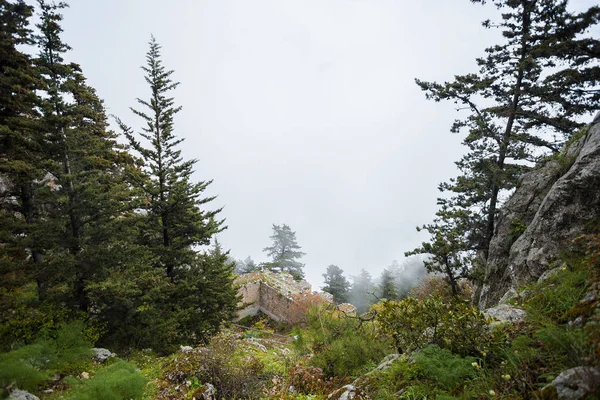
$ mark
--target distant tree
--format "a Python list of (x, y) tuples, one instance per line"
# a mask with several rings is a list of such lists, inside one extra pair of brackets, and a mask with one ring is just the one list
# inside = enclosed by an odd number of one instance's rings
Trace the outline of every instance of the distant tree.
[(322, 289), (323, 291), (331, 294), (336, 304), (344, 303), (348, 302), (350, 284), (347, 279), (343, 275), (343, 270), (335, 265), (331, 265), (327, 267), (327, 272), (321, 275), (325, 278), (325, 285)]
[(393, 300), (398, 299), (398, 291), (396, 283), (397, 276), (396, 278), (391, 268), (387, 268), (382, 271), (379, 282), (378, 289), (378, 293), (379, 297), (389, 300)]
[(268, 264), (269, 268), (277, 268), (283, 271), (289, 272), (293, 276), (295, 280), (302, 280), (304, 277), (303, 269), (304, 265), (297, 260), (306, 254), (300, 251), (301, 247), (297, 243), (295, 232), (291, 231), (290, 227), (286, 224), (278, 225), (273, 224), (273, 235), (270, 236), (273, 242), (272, 246), (263, 249), (273, 260)]
[(361, 269), (360, 275), (352, 277), (353, 281), (350, 293), (350, 302), (356, 307), (359, 312), (364, 312), (368, 311), (371, 305), (375, 303), (376, 297), (374, 296), (375, 286), (371, 274), (364, 269)]
[(259, 271), (261, 268), (249, 255), (246, 259), (242, 260), (237, 260), (236, 263), (236, 268), (235, 272), (239, 275)]

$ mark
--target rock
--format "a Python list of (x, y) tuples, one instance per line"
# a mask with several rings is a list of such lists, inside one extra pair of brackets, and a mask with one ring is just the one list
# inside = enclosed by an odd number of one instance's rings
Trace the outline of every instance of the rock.
[(578, 316), (576, 319), (568, 322), (568, 326), (570, 327), (581, 328), (583, 325), (583, 318), (582, 316)]
[(595, 301), (596, 299), (596, 297), (593, 292), (588, 292), (585, 296), (580, 302), (582, 304), (590, 303)]
[(562, 267), (557, 267), (552, 269), (551, 269), (544, 272), (538, 279), (538, 283), (540, 283), (560, 273), (562, 269)]
[(88, 372), (83, 372), (80, 374), (80, 378), (85, 379), (89, 379), (90, 376)]
[(584, 398), (585, 396), (594, 395), (600, 385), (600, 372), (598, 369), (591, 367), (577, 367), (564, 371), (547, 386), (541, 391), (544, 392), (551, 388), (555, 388), (557, 397), (562, 400), (575, 400)]
[(193, 347), (189, 346), (185, 346), (181, 345), (180, 348), (180, 352), (185, 353), (183, 354), (189, 353), (193, 351)]
[(8, 398), (8, 400), (40, 400), (38, 397), (28, 392), (21, 390), (13, 390)]
[(336, 390), (327, 396), (328, 399), (337, 400), (348, 400), (352, 399), (359, 400), (369, 399), (369, 397), (362, 391), (353, 385), (352, 384), (348, 384), (339, 389)]
[(216, 391), (215, 387), (211, 384), (209, 383), (205, 383), (202, 388), (203, 392), (199, 393), (199, 397), (197, 397), (198, 399), (207, 400), (215, 400), (216, 398)]
[(519, 295), (514, 288), (510, 288), (502, 297), (499, 302), (501, 304), (505, 304), (509, 302), (511, 300), (519, 297)]
[(500, 304), (500, 305), (490, 308), (484, 311), (485, 315), (494, 319), (501, 323), (508, 322), (513, 323), (522, 322), (526, 316), (526, 312), (522, 309), (504, 304)]
[(103, 348), (94, 348), (91, 350), (95, 353), (93, 357), (96, 361), (100, 362), (104, 362), (105, 361), (109, 358), (114, 356), (114, 355), (110, 350)]
[(536, 281), (563, 252), (572, 246), (572, 240), (584, 231), (591, 216), (600, 215), (600, 122), (596, 119), (585, 136), (573, 143), (560, 154), (560, 161), (550, 160), (538, 168), (522, 176), (513, 195), (509, 198), (500, 211), (489, 250), (484, 273), (485, 284), (481, 287), (478, 303), (481, 309), (496, 305), (509, 288)]
[(260, 351), (265, 353), (268, 352), (266, 346), (261, 343), (260, 343), (254, 338), (250, 338), (246, 339), (246, 342), (255, 347), (259, 349)]
[(382, 360), (378, 366), (368, 373), (370, 373), (374, 371), (379, 371), (388, 369), (391, 365), (401, 357), (401, 355), (397, 353), (393, 353), (388, 355)]

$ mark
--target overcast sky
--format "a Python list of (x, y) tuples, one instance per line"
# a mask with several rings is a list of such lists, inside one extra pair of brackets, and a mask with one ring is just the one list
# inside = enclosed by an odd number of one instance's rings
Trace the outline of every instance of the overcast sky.
[[(183, 157), (197, 159), (195, 178), (199, 180), (215, 179), (207, 193), (218, 196), (212, 207), (225, 207), (222, 213), (229, 227), (219, 238), (235, 259), (250, 256), (256, 261), (267, 261), (262, 249), (270, 244), (271, 225), (286, 223), (294, 230), (305, 254), (307, 280), (317, 289), (322, 283), (321, 275), (329, 264), (339, 265), (349, 277), (364, 268), (377, 277), (382, 269), (427, 238), (415, 231), (415, 226), (430, 222), (436, 210), (437, 184), (455, 175), (454, 163), (462, 155), (461, 138), (448, 132), (456, 113), (452, 104), (427, 102), (413, 78), (442, 81), (476, 69), (475, 58), (484, 54), (483, 49), (499, 40), (499, 32), (482, 29), (480, 22), (497, 14), (493, 7), (476, 5), (467, 0), (171, 0), (71, 0), (71, 7), (64, 11), (64, 39), (74, 48), (67, 59), (81, 64), (91, 86), (95, 87), (110, 113), (139, 128), (140, 124), (127, 108), (135, 104), (135, 98), (150, 95), (140, 67), (144, 62), (151, 33), (163, 47), (163, 61), (182, 85), (172, 94), (183, 109), (175, 119), (175, 133), (184, 138)], [(572, 2), (575, 7), (592, 6), (596, 1), (582, 0)]]

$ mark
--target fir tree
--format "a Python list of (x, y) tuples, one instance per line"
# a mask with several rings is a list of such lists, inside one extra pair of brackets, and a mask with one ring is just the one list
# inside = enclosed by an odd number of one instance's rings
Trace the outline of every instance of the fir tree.
[[(430, 246), (423, 246), (411, 253), (421, 253), (427, 248), (432, 251), (440, 250), (440, 254), (433, 254), (433, 262), (442, 262), (433, 269), (457, 268), (448, 279), (464, 275), (465, 266), (458, 266), (459, 262), (470, 262), (477, 253), (485, 261), (494, 229), (502, 192), (513, 189), (521, 175), (544, 154), (557, 152), (563, 142), (584, 125), (577, 118), (598, 108), (600, 101), (598, 73), (600, 41), (587, 37), (586, 33), (600, 19), (600, 7), (593, 7), (582, 13), (577, 14), (567, 11), (567, 1), (541, 0), (499, 0), (491, 2), (502, 11), (502, 20), (498, 25), (486, 20), (483, 24), (485, 28), (501, 28), (505, 42), (486, 49), (486, 56), (477, 60), (480, 73), (457, 76), (453, 81), (442, 84), (415, 80), (426, 93), (427, 97), (436, 101), (447, 100), (470, 112), (467, 116), (454, 122), (451, 131), (455, 133), (466, 131), (467, 135), (463, 142), (469, 151), (457, 164), (461, 172), (459, 177), (441, 185), (439, 189), (450, 194), (437, 200), (441, 206), (435, 223), (422, 227), (431, 233)], [(444, 245), (439, 238), (444, 238), (452, 245)], [(474, 3), (486, 3), (486, 0), (473, 0)]]
[[(10, 2), (5, 0), (0, 0), (0, 80), (0, 228), (0, 274), (3, 278), (2, 287), (9, 290), (34, 278), (32, 264), (41, 262), (41, 255), (31, 236), (37, 221), (36, 181), (41, 180), (44, 174), (39, 162), (40, 138), (36, 107), (39, 99), (36, 93), (40, 86), (29, 56), (18, 49), (18, 47), (33, 44), (32, 33), (28, 26), (34, 8), (21, 1)], [(26, 261), (28, 252), (32, 255), (31, 262)]]
[(374, 295), (375, 289), (375, 285), (372, 277), (370, 273), (364, 269), (361, 269), (360, 275), (352, 277), (353, 282), (351, 287), (350, 296), (350, 302), (356, 307), (359, 312), (366, 312), (369, 308), (375, 302), (376, 298)]
[(149, 145), (142, 144), (135, 136), (132, 129), (126, 126), (122, 121), (118, 121), (132, 149), (140, 154), (144, 162), (144, 171), (138, 178), (139, 187), (144, 191), (148, 221), (146, 241), (155, 253), (168, 278), (174, 279), (178, 268), (192, 264), (195, 258), (194, 246), (209, 244), (212, 236), (223, 229), (222, 222), (215, 219), (221, 208), (211, 212), (200, 208), (211, 201), (215, 197), (203, 197), (203, 192), (212, 181), (193, 183), (191, 177), (196, 160), (184, 161), (178, 148), (184, 139), (176, 136), (174, 132), (174, 117), (182, 108), (174, 106), (174, 99), (168, 94), (180, 84), (172, 81), (171, 76), (174, 71), (165, 69), (161, 60), (160, 46), (152, 36), (145, 66), (141, 68), (146, 72), (145, 78), (151, 88), (151, 95), (148, 100), (136, 99), (145, 110), (131, 109), (134, 114), (142, 118), (146, 125), (140, 135)]
[(378, 291), (379, 297), (384, 299), (391, 300), (395, 300), (399, 298), (398, 290), (396, 284), (396, 278), (393, 273), (391, 269), (387, 268), (383, 270), (379, 280)]
[(326, 273), (323, 274), (325, 286), (323, 286), (322, 291), (329, 293), (333, 296), (333, 299), (336, 304), (344, 303), (348, 302), (349, 294), (350, 284), (343, 274), (343, 270), (334, 264), (327, 267)]
[(297, 244), (296, 235), (286, 223), (280, 226), (273, 224), (273, 233), (270, 237), (273, 242), (272, 246), (262, 249), (273, 259), (268, 265), (269, 268), (277, 268), (283, 271), (289, 272), (293, 276), (295, 280), (300, 280), (304, 278), (304, 274), (303, 269), (304, 265), (297, 260), (306, 254), (300, 251), (301, 247)]

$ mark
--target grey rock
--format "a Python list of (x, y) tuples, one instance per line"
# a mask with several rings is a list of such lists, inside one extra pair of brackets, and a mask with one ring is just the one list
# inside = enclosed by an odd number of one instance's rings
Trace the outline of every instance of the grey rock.
[(502, 297), (499, 302), (501, 304), (505, 304), (509, 302), (509, 301), (519, 297), (519, 295), (514, 288), (510, 288)]
[(210, 383), (206, 383), (205, 385), (204, 383), (204, 391), (201, 395), (201, 399), (204, 400), (214, 400), (217, 398), (216, 395), (216, 391), (215, 387), (211, 384)]
[(12, 391), (8, 399), (9, 400), (40, 400), (38, 397), (28, 392), (21, 390), (16, 390)]
[(596, 299), (596, 297), (593, 292), (588, 292), (585, 296), (580, 302), (582, 304), (594, 302)]
[(193, 347), (189, 346), (180, 345), (180, 352), (185, 353), (183, 354), (189, 353), (193, 351)]
[[(394, 354), (390, 354), (385, 357), (384, 358), (377, 367), (372, 370), (374, 371), (379, 371), (388, 369), (391, 365), (401, 357), (401, 355), (397, 353), (392, 353)], [(368, 372), (371, 373), (372, 371)]]
[(526, 316), (526, 312), (519, 308), (504, 304), (500, 304), (500, 305), (490, 308), (484, 311), (485, 315), (494, 319), (498, 322), (502, 323), (507, 322), (513, 323), (520, 322), (524, 320)]
[(556, 390), (558, 398), (562, 400), (576, 400), (581, 399), (590, 394), (600, 386), (600, 372), (598, 369), (591, 367), (577, 367), (562, 372), (549, 386), (553, 386)]
[(94, 353), (93, 357), (96, 361), (101, 362), (107, 361), (106, 360), (111, 357), (114, 357), (113, 353), (109, 350), (104, 348), (93, 348), (92, 350)]
[(568, 324), (569, 327), (580, 328), (583, 326), (583, 318), (582, 316), (578, 316), (575, 320), (569, 321)]
[(337, 390), (331, 393), (328, 397), (328, 399), (337, 400), (346, 400), (355, 399), (357, 400), (369, 398), (361, 392), (358, 388), (351, 384), (348, 384)]
[[(515, 191), (500, 211), (493, 238), (491, 242), (484, 273), (485, 284), (480, 288), (479, 305), (482, 309), (495, 305), (509, 288), (535, 281), (547, 270), (563, 251), (572, 246), (572, 240), (584, 231), (590, 216), (600, 215), (600, 124), (597, 123), (590, 127), (587, 134), (564, 150), (561, 156), (562, 161), (549, 161), (538, 168), (522, 176)], [(526, 227), (520, 236), (516, 237), (514, 230), (515, 223)]]
[(538, 279), (538, 283), (545, 281), (550, 278), (557, 275), (561, 272), (562, 268), (563, 267), (557, 267), (552, 269), (551, 269), (544, 272)]

